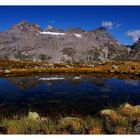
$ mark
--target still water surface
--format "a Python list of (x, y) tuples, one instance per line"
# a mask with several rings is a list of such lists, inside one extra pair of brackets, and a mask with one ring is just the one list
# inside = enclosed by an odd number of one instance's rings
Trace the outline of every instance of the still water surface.
[(60, 75), (47, 75), (45, 76), (31, 76), (0, 78), (0, 116), (10, 115), (17, 114), (25, 114), (31, 111), (35, 111), (42, 115), (53, 115), (51, 116), (59, 115), (63, 115), (78, 114), (83, 115), (96, 114), (100, 110), (109, 107), (116, 107), (125, 102), (128, 102), (134, 105), (136, 104), (140, 104), (140, 80), (133, 80), (121, 79), (110, 77), (110, 78), (85, 75), (80, 76)]

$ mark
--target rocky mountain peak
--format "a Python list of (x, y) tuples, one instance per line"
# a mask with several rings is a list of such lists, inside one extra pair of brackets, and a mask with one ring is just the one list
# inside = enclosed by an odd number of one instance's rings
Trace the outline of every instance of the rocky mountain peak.
[(76, 63), (87, 64), (92, 64), (96, 61), (102, 61), (118, 59), (123, 59), (126, 57), (128, 50), (123, 46), (119, 44), (118, 43), (107, 31), (104, 27), (101, 27), (97, 29), (90, 31), (85, 31), (79, 27), (71, 28), (68, 29), (66, 33), (64, 30), (55, 28), (50, 25), (49, 24), (48, 28), (42, 31), (40, 27), (36, 24), (31, 24), (26, 21), (22, 21), (5, 32), (0, 33), (0, 58), (7, 57), (8, 59), (34, 61), (46, 61), (50, 63), (68, 63), (72, 64)]
[(140, 44), (140, 38), (135, 42), (133, 43), (132, 47), (133, 49), (136, 45)]
[(131, 47), (130, 55), (130, 59), (135, 60), (140, 60), (140, 40), (139, 38), (136, 42), (135, 41)]
[(48, 32), (53, 32), (64, 33), (64, 30), (62, 29), (58, 29), (50, 25), (48, 25), (48, 27), (43, 31)]
[(136, 49), (140, 49), (140, 37), (136, 42), (135, 41), (131, 47), (131, 51), (135, 50)]
[(24, 20), (20, 22), (16, 25), (28, 25), (29, 24), (28, 21)]
[(85, 32), (85, 30), (84, 30), (79, 27), (74, 27), (76, 28), (69, 28), (67, 31), (68, 33), (72, 33), (81, 34)]
[(22, 21), (11, 28), (10, 30), (15, 30), (28, 31), (32, 30), (33, 31), (41, 31), (42, 30), (39, 25), (32, 23), (34, 24), (31, 24), (24, 20), (25, 21)]

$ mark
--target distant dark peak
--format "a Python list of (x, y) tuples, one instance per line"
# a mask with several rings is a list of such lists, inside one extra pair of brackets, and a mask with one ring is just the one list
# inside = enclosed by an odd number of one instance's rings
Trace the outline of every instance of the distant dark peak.
[(66, 31), (69, 33), (77, 33), (81, 34), (85, 32), (85, 30), (84, 30), (79, 27), (74, 27), (76, 28), (70, 28)]
[(25, 20), (22, 21), (16, 25), (28, 25), (29, 23)]

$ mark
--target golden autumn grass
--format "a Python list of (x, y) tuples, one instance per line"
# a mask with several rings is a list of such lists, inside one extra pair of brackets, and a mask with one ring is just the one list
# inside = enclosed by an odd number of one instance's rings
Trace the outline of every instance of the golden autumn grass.
[(99, 112), (98, 115), (94, 116), (87, 116), (83, 117), (83, 116), (61, 117), (56, 116), (55, 118), (47, 117), (41, 117), (36, 114), (38, 113), (31, 113), (35, 115), (33, 116), (18, 116), (8, 119), (9, 118), (4, 118), (0, 120), (0, 133), (11, 134), (140, 134), (140, 110), (135, 110), (136, 107), (139, 108), (138, 106), (131, 106), (127, 107), (127, 105), (124, 105), (113, 110), (111, 109), (104, 110)]
[(41, 73), (50, 73), (48, 74), (57, 73), (62, 73), (66, 74), (75, 73), (80, 73), (87, 74), (92, 73), (92, 74), (96, 73), (107, 74), (118, 74), (135, 75), (139, 77), (140, 77), (140, 61), (115, 61), (105, 62), (101, 64), (97, 64), (93, 66), (87, 65), (74, 65), (56, 64), (49, 64), (46, 62), (34, 62), (20, 61), (4, 60), (0, 60), (0, 75), (11, 74), (22, 74)]

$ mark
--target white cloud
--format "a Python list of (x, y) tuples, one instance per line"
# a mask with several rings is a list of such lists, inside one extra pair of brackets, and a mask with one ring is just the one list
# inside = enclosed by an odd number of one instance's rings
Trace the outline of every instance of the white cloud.
[(107, 21), (103, 21), (102, 23), (102, 27), (108, 28), (109, 29), (118, 28), (123, 24), (121, 24), (118, 22)]
[(112, 29), (113, 27), (113, 22), (111, 21), (103, 21), (102, 23), (102, 27), (109, 28), (107, 29)]
[(140, 30), (135, 30), (131, 31), (128, 31), (126, 35), (130, 37), (133, 41), (137, 41), (140, 37)]

